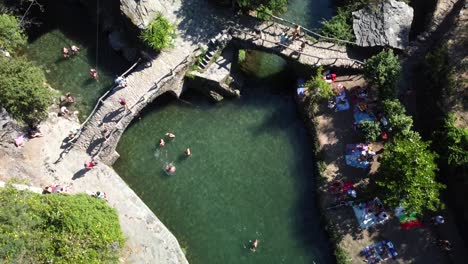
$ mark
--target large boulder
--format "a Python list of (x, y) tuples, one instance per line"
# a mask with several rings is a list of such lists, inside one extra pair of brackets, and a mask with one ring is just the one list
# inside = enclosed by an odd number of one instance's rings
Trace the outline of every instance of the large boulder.
[(405, 3), (394, 0), (383, 0), (376, 5), (371, 5), (352, 13), (353, 15), (353, 28), (357, 45), (365, 47), (374, 46), (387, 46), (399, 49), (405, 49), (409, 42), (409, 34), (413, 18), (413, 8)]
[(181, 0), (120, 0), (120, 8), (123, 14), (136, 26), (141, 29), (146, 28), (149, 23), (155, 18), (158, 12), (160, 12), (167, 18), (171, 21), (175, 21), (176, 17), (175, 12), (181, 4)]

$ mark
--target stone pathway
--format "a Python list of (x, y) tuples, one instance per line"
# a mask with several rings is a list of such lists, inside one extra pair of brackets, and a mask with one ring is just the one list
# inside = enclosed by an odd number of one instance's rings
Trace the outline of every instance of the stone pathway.
[[(327, 66), (346, 67), (360, 69), (362, 65), (363, 58), (352, 52), (350, 48), (343, 45), (326, 42), (316, 42), (309, 40), (305, 37), (301, 37), (295, 40), (290, 44), (286, 46), (279, 44), (281, 33), (288, 29), (288, 34), (291, 38), (294, 28), (289, 27), (275, 22), (262, 22), (256, 19), (248, 17), (242, 17), (235, 26), (232, 26), (232, 36), (243, 46), (249, 45), (254, 48), (264, 50), (270, 53), (274, 53), (284, 57), (297, 59), (298, 63), (314, 66)], [(299, 50), (303, 40), (306, 44), (302, 51)], [(262, 31), (262, 36), (257, 32)]]

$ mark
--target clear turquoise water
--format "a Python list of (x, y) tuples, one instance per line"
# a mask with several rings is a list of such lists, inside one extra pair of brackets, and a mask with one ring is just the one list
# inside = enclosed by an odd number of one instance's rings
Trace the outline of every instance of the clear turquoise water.
[(284, 18), (302, 25), (309, 29), (320, 28), (321, 26), (321, 21), (329, 19), (333, 14), (333, 5), (332, 0), (288, 0), (288, 9), (286, 13), (280, 16)]
[[(30, 43), (25, 51), (26, 56), (45, 71), (47, 80), (50, 85), (62, 93), (71, 92), (77, 102), (76, 106), (83, 118), (90, 113), (98, 98), (111, 87), (115, 75), (123, 73), (129, 65), (108, 46), (105, 34), (101, 33), (96, 38), (96, 25), (83, 18), (88, 18), (89, 14), (78, 5), (60, 2), (44, 5), (45, 10), (44, 14), (36, 13), (36, 21), (40, 21), (42, 25), (31, 28), (34, 33), (30, 38)], [(80, 53), (68, 59), (62, 58), (62, 47), (75, 45), (81, 48)], [(89, 77), (89, 69), (97, 66), (99, 77), (98, 82)]]
[[(270, 69), (272, 64), (280, 67), (285, 64), (276, 57), (254, 55), (259, 62), (252, 70), (273, 74), (274, 78), (257, 78), (248, 80), (249, 85), (243, 90), (241, 99), (214, 104), (208, 103), (205, 98), (189, 95), (184, 99), (190, 103), (177, 102), (163, 97), (145, 112), (142, 119), (133, 123), (124, 134), (116, 150), (122, 155), (114, 166), (116, 170), (175, 235), (185, 250), (190, 263), (331, 263), (327, 239), (320, 226), (315, 197), (311, 146), (301, 119), (298, 115), (293, 97), (294, 81), (287, 73), (278, 73), (278, 69)], [(163, 148), (158, 147), (158, 142), (168, 130), (177, 136)], [(176, 175), (168, 176), (163, 170), (165, 165), (171, 162), (177, 167)], [(248, 248), (249, 240), (260, 239), (259, 251), (252, 253)], [(184, 158), (185, 147), (191, 147), (192, 157)]]

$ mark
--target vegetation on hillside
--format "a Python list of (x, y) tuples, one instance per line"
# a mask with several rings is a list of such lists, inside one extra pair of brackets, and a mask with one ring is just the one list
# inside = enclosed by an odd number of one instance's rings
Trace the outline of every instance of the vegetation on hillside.
[(368, 142), (373, 142), (377, 140), (381, 133), (381, 130), (379, 122), (373, 121), (364, 121), (360, 123), (359, 128), (365, 141)]
[(443, 207), (443, 205), (439, 198), (440, 192), (445, 186), (437, 182), (435, 179), (437, 169), (436, 160), (437, 155), (429, 149), (429, 143), (422, 141), (420, 137), (417, 133), (413, 132), (405, 136), (399, 136), (395, 138), (393, 142), (386, 144), (384, 152), (380, 158), (380, 168), (379, 166), (380, 177), (376, 182), (383, 190), (386, 204), (392, 207), (396, 207), (400, 204), (406, 208), (408, 212), (414, 212), (420, 214), (426, 210), (435, 211)]
[(12, 58), (0, 57), (0, 89), (0, 106), (4, 107), (15, 119), (22, 121), (32, 126), (36, 124), (47, 117), (47, 110), (52, 101), (52, 93), (50, 89), (46, 87), (44, 74), (42, 70), (31, 63), (22, 58)]
[(337, 14), (330, 19), (322, 22), (322, 27), (320, 31), (321, 34), (327, 37), (354, 42), (355, 38), (352, 26), (352, 16), (350, 11), (342, 8), (338, 8)]
[(159, 51), (165, 48), (172, 46), (172, 41), (176, 38), (175, 30), (175, 26), (168, 21), (161, 13), (158, 13), (156, 17), (141, 34), (140, 37), (146, 44), (154, 49), (154, 50)]
[(406, 111), (405, 107), (401, 104), (399, 100), (395, 99), (391, 100), (385, 100), (382, 102), (385, 115), (389, 121), (388, 128), (392, 135), (401, 135), (403, 136), (407, 134), (411, 131), (413, 125), (413, 121), (412, 116), (406, 115)]
[(379, 92), (379, 97), (381, 100), (390, 99), (396, 98), (397, 91), (396, 86), (400, 76), (401, 68), (400, 63), (397, 56), (393, 52), (392, 50), (384, 50), (377, 54), (366, 60), (364, 66), (364, 76), (366, 80), (369, 84), (378, 88)]
[(10, 52), (13, 52), (27, 44), (27, 38), (23, 31), (22, 27), (20, 27), (18, 20), (14, 16), (7, 14), (0, 14), (0, 49)]
[(454, 114), (450, 114), (445, 118), (444, 124), (443, 131), (436, 133), (437, 138), (444, 144), (440, 144), (440, 149), (442, 153), (446, 160), (447, 164), (455, 168), (468, 168), (468, 128), (462, 128), (455, 126), (456, 118)]
[(116, 211), (104, 201), (87, 195), (62, 195), (58, 194), (42, 195), (26, 191), (20, 191), (9, 187), (0, 190), (0, 254), (0, 261), (7, 263), (117, 263), (121, 248), (124, 242)]

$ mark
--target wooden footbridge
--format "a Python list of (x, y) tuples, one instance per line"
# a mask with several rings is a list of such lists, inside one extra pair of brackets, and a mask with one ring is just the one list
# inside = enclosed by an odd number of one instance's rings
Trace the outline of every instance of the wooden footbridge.
[[(118, 156), (115, 152), (115, 148), (123, 132), (133, 119), (147, 105), (160, 95), (169, 91), (179, 96), (182, 91), (183, 80), (185, 73), (191, 64), (194, 63), (197, 52), (200, 53), (199, 43), (181, 38), (177, 38), (174, 48), (163, 52), (149, 62), (139, 64), (134, 71), (126, 76), (127, 86), (120, 89), (114, 88), (98, 101), (95, 109), (81, 127), (80, 133), (73, 138), (69, 146), (63, 153), (67, 153), (72, 147), (76, 146), (84, 150), (91, 156), (97, 156), (107, 163), (113, 163)], [(306, 42), (306, 47), (300, 49), (303, 40), (296, 40), (288, 45), (279, 44), (280, 35), (287, 27), (291, 33), (294, 25), (287, 26), (274, 22), (260, 22), (256, 19), (250, 18), (244, 18), (227, 26), (222, 32), (244, 47), (259, 49), (285, 57), (297, 60), (299, 63), (316, 66), (320, 65), (353, 68), (361, 68), (362, 62), (357, 58), (352, 57), (348, 47), (329, 42), (316, 42), (301, 36)], [(128, 107), (128, 111), (118, 103), (120, 98), (125, 99)]]

